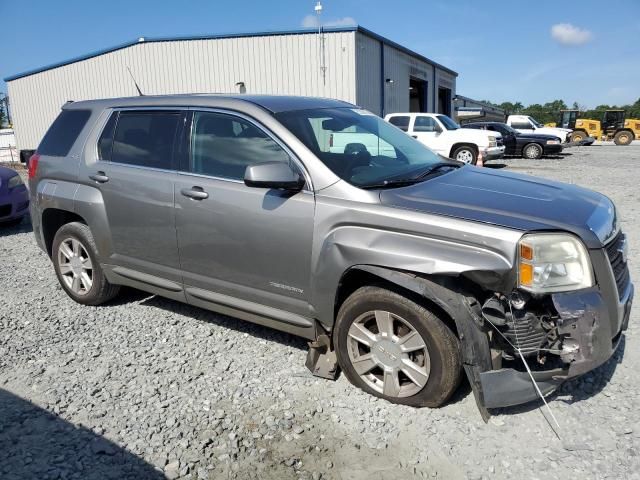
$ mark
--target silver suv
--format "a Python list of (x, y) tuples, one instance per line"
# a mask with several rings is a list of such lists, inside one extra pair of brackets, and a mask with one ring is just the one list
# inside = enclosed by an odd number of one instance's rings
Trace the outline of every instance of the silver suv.
[[(29, 162), (32, 219), (36, 240), (52, 260), (60, 284), (74, 301), (93, 306), (109, 301), (125, 285), (305, 337), (311, 342), (306, 364), (315, 375), (334, 379), (341, 369), (352, 383), (373, 395), (410, 406), (440, 406), (455, 391), (464, 369), (481, 410), (535, 400), (538, 390), (547, 395), (563, 381), (599, 366), (612, 355), (628, 322), (633, 293), (626, 261), (626, 240), (618, 225), (614, 204), (605, 196), (585, 189), (526, 176), (477, 168), (441, 157), (379, 117), (346, 102), (300, 97), (187, 95), (109, 99), (66, 104)], [(340, 132), (366, 133), (367, 145), (353, 141), (337, 152), (332, 146), (333, 135)]]

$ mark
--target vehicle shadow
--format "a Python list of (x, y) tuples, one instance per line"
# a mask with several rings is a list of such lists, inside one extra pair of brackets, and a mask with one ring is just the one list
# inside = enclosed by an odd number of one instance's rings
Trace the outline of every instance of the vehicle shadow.
[(214, 312), (184, 303), (154, 295), (140, 302), (139, 304), (159, 308), (175, 314), (182, 315), (243, 333), (268, 341), (272, 341), (304, 351), (308, 350), (307, 340), (275, 329)]
[(486, 163), (482, 166), (485, 168), (496, 169), (502, 169), (508, 167), (508, 165), (503, 163)]
[(89, 479), (166, 479), (164, 475), (142, 459), (114, 443), (86, 428), (74, 425), (20, 397), (0, 388), (0, 477), (5, 480), (76, 478)]
[[(560, 386), (558, 390), (545, 397), (552, 409), (554, 401), (562, 402), (566, 404), (572, 404), (592, 397), (601, 392), (610, 381), (614, 374), (617, 367), (622, 361), (626, 345), (626, 340), (625, 335), (622, 335), (618, 347), (610, 359), (599, 367), (585, 374), (580, 377), (569, 380)], [(545, 406), (541, 399), (537, 401), (512, 407), (493, 409), (489, 410), (492, 414), (509, 415), (522, 413), (534, 410)]]
[(4, 224), (0, 223), (0, 238), (14, 235), (24, 233), (29, 233), (33, 231), (29, 215), (26, 215), (19, 224), (15, 225), (8, 224)]

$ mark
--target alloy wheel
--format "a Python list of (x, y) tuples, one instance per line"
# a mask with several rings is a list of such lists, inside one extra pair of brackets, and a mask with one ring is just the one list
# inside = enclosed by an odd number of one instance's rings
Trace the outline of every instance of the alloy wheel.
[(456, 156), (456, 160), (469, 164), (473, 162), (473, 155), (471, 151), (467, 150), (463, 150), (459, 152), (458, 152)]
[(430, 373), (430, 358), (425, 341), (416, 329), (408, 322), (399, 316), (382, 310), (375, 310), (362, 314), (353, 322), (348, 331), (348, 348), (349, 359), (355, 371), (367, 385), (376, 391), (390, 397), (409, 397), (421, 391), (427, 383)]
[(60, 243), (58, 250), (58, 266), (61, 277), (66, 286), (75, 293), (79, 295), (85, 295), (91, 290), (93, 283), (93, 268), (91, 259), (86, 249), (81, 242), (74, 238), (67, 238)]
[(534, 159), (538, 158), (540, 151), (539, 152), (539, 147), (532, 145), (527, 148), (525, 154), (528, 159)]

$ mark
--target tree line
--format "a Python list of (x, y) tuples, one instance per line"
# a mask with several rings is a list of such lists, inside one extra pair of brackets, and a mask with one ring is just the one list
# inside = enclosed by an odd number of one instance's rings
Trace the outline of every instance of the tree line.
[(593, 109), (589, 109), (575, 102), (570, 107), (562, 100), (556, 100), (542, 104), (532, 104), (526, 107), (520, 102), (505, 102), (498, 104), (488, 101), (484, 102), (499, 108), (505, 111), (506, 115), (515, 114), (530, 115), (538, 121), (542, 123), (557, 122), (559, 118), (559, 114), (560, 110), (573, 109), (581, 111), (579, 118), (602, 120), (605, 110), (618, 109), (626, 110), (626, 118), (640, 118), (640, 98), (635, 103), (628, 105), (615, 106), (605, 105), (600, 105)]

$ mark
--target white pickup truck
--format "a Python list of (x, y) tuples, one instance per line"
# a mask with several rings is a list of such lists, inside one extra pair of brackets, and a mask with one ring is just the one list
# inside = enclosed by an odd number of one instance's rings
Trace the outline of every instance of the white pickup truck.
[(394, 113), (386, 116), (385, 120), (403, 130), (437, 153), (467, 163), (476, 164), (480, 153), (484, 162), (504, 157), (505, 148), (502, 142), (501, 134), (497, 132), (462, 128), (449, 117), (442, 114), (418, 113)]
[(571, 142), (571, 136), (572, 130), (563, 128), (551, 127), (546, 127), (532, 117), (527, 115), (509, 115), (506, 122), (510, 126), (514, 129), (522, 133), (531, 133), (548, 135), (552, 135), (560, 138), (563, 143)]

